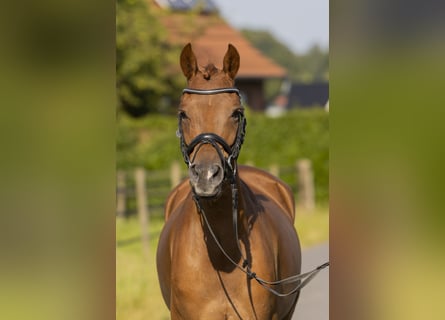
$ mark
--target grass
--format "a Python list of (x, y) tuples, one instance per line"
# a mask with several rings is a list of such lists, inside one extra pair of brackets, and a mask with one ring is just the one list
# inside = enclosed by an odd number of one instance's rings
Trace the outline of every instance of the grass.
[(297, 207), (296, 212), (295, 226), (299, 236), (302, 248), (307, 248), (311, 246), (325, 242), (329, 241), (329, 215), (328, 208), (324, 206), (320, 206), (311, 211), (304, 210)]
[(170, 319), (168, 310), (163, 301), (157, 279), (155, 255), (158, 237), (163, 225), (163, 220), (159, 219), (152, 219), (150, 222), (149, 234), (150, 244), (148, 255), (144, 255), (142, 249), (140, 238), (140, 226), (138, 220), (134, 218), (126, 220), (117, 219), (116, 224), (116, 236), (117, 240), (116, 257), (116, 319), (130, 319), (134, 320), (145, 319)]
[[(169, 312), (163, 301), (157, 279), (155, 256), (158, 238), (163, 225), (163, 219), (157, 218), (150, 220), (149, 232), (150, 238), (150, 245), (148, 254), (144, 255), (140, 240), (140, 224), (134, 217), (126, 220), (116, 219), (116, 235), (117, 239), (116, 258), (116, 320), (130, 319), (134, 320), (145, 319), (161, 320), (170, 319)], [(301, 243), (303, 248), (328, 241), (329, 233), (329, 216), (327, 207), (318, 207), (312, 212), (297, 209), (297, 215), (295, 225), (299, 234)]]

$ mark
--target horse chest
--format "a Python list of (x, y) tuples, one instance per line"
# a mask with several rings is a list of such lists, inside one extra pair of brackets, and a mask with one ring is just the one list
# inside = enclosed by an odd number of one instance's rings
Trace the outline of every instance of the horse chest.
[[(227, 261), (226, 257), (221, 257), (227, 263), (221, 266), (229, 268), (223, 271), (216, 269), (208, 255), (207, 247), (193, 240), (186, 243), (182, 243), (180, 252), (175, 256), (176, 263), (172, 264), (177, 266), (172, 268), (172, 278), (173, 282), (171, 288), (172, 318), (182, 319), (239, 319), (241, 314), (241, 319), (273, 319), (274, 299), (270, 299), (270, 295), (253, 280), (248, 280), (246, 275), (240, 270)], [(260, 252), (253, 252), (256, 262), (268, 260), (266, 256)], [(173, 317), (176, 313), (183, 316)]]
[(273, 319), (274, 302), (271, 301), (264, 289), (258, 288), (256, 282), (248, 281), (245, 276), (238, 269), (229, 274), (224, 273), (214, 270), (210, 270), (207, 272), (193, 272), (186, 278), (176, 278), (177, 281), (172, 288), (172, 303), (171, 307), (172, 315), (172, 319), (258, 319), (268, 320)]

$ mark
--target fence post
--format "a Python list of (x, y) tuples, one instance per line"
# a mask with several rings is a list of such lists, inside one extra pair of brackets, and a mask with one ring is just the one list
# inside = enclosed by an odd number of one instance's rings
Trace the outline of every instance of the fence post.
[(119, 170), (118, 172), (117, 170), (117, 185), (116, 206), (116, 212), (118, 217), (120, 218), (124, 218), (126, 214), (126, 175), (125, 171), (123, 171)]
[(177, 186), (180, 182), (181, 178), (181, 172), (180, 165), (178, 161), (174, 161), (171, 165), (170, 175), (171, 187), (172, 189)]
[(141, 227), (141, 238), (143, 251), (148, 257), (149, 251), (149, 236), (148, 232), (149, 222), (149, 215), (147, 195), (146, 184), (146, 171), (142, 168), (139, 167), (135, 169), (136, 196), (138, 212), (138, 214)]
[(297, 185), (298, 187), (298, 201), (301, 206), (305, 209), (310, 211), (314, 209), (315, 205), (315, 198), (314, 200), (315, 195), (314, 188), (313, 175), (311, 161), (308, 159), (302, 159), (298, 160), (296, 164), (298, 181)]

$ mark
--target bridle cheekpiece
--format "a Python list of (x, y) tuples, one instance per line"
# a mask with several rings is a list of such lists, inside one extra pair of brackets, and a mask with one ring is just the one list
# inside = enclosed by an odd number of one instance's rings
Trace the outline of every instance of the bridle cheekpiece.
[[(203, 144), (211, 144), (216, 150), (224, 167), (226, 177), (233, 182), (236, 172), (236, 162), (242, 145), (244, 141), (246, 124), (246, 118), (241, 112), (239, 115), (239, 126), (238, 126), (235, 140), (231, 146), (220, 136), (214, 133), (203, 133), (196, 136), (188, 145), (185, 141), (182, 129), (181, 119), (179, 119), (177, 135), (180, 139), (180, 146), (184, 161), (189, 168), (191, 164), (190, 156), (196, 148)], [(183, 91), (183, 93), (203, 95), (211, 95), (225, 93), (236, 93), (241, 98), (240, 92), (237, 88), (229, 87), (227, 88), (220, 88), (207, 90), (186, 88)], [(221, 146), (228, 155), (227, 159), (218, 146)]]

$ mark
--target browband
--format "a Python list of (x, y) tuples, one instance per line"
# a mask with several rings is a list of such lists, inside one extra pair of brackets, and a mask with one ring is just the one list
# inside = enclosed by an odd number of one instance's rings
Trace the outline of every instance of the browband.
[(238, 89), (236, 88), (225, 88), (211, 89), (207, 90), (195, 89), (194, 89), (187, 88), (183, 89), (183, 94), (186, 93), (194, 94), (207, 95), (223, 93), (234, 93), (238, 94), (239, 97), (240, 95), (240, 93)]

